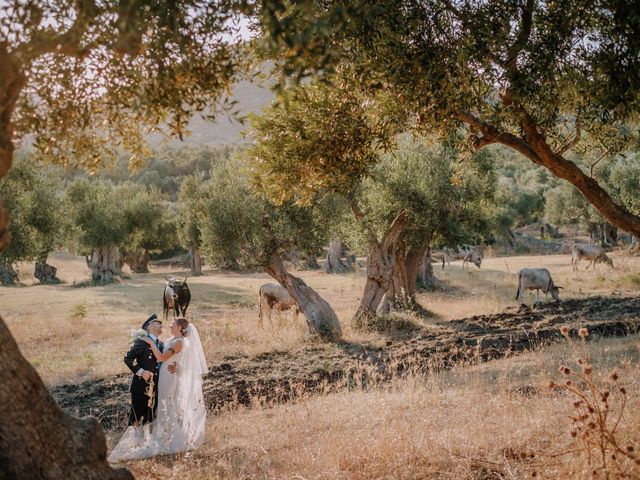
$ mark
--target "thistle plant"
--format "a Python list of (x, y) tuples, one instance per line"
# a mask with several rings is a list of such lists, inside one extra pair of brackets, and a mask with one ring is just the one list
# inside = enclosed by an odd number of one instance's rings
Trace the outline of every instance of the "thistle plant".
[(627, 404), (627, 392), (618, 373), (614, 371), (603, 381), (595, 378), (590, 356), (585, 342), (590, 332), (585, 328), (579, 328), (578, 333), (579, 341), (572, 338), (568, 327), (564, 326), (560, 330), (577, 355), (576, 363), (578, 367), (575, 371), (565, 365), (560, 366), (559, 371), (567, 378), (561, 385), (551, 381), (549, 387), (562, 389), (573, 396), (573, 414), (569, 417), (572, 425), (570, 433), (576, 447), (568, 452), (577, 454), (586, 459), (592, 478), (637, 478), (640, 473), (640, 459), (633, 444), (623, 445), (619, 440), (619, 432)]

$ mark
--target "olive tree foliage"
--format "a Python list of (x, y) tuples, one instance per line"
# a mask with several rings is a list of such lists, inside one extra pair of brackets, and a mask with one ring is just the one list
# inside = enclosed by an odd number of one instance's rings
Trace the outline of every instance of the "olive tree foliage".
[(176, 246), (176, 207), (163, 196), (156, 187), (146, 188), (131, 182), (127, 182), (117, 186), (116, 192), (124, 201), (124, 210), (122, 211), (125, 221), (126, 238), (121, 245), (125, 263), (136, 273), (148, 273), (149, 253), (158, 253)]
[(476, 150), (491, 144), (502, 144), (549, 170), (552, 174), (571, 183), (608, 221), (636, 235), (640, 234), (640, 218), (616, 201), (611, 191), (572, 158), (571, 152), (579, 154), (600, 147), (610, 156), (638, 142), (637, 120), (640, 108), (640, 12), (635, 1), (606, 2), (587, 0), (574, 0), (566, 2), (538, 2), (534, 0), (483, 2), (432, 0), (422, 2), (389, 0), (357, 0), (347, 3), (335, 1), (279, 2), (264, 8), (261, 24), (265, 34), (264, 49), (279, 60), (276, 65), (283, 74), (298, 77), (329, 72), (346, 62), (351, 63), (367, 88), (375, 92), (381, 88), (396, 95), (415, 112), (419, 120), (416, 126), (420, 131), (449, 133), (463, 125), (466, 132), (466, 146)]
[(0, 282), (11, 285), (17, 276), (15, 266), (17, 262), (33, 261), (45, 264), (51, 251), (60, 244), (63, 225), (63, 207), (61, 199), (61, 186), (57, 174), (38, 162), (30, 154), (23, 154), (15, 163), (10, 173), (0, 181), (0, 196), (12, 219), (13, 239), (9, 246), (0, 253)]

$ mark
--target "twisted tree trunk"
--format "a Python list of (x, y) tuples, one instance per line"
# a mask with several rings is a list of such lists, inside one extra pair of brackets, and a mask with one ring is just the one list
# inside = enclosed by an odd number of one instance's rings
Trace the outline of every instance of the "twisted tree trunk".
[(36, 261), (34, 275), (42, 284), (56, 284), (62, 281), (56, 276), (57, 272), (57, 268), (47, 263), (47, 256), (45, 255), (40, 258)]
[[(418, 284), (419, 284), (421, 288), (430, 289), (434, 287), (436, 283), (436, 279), (434, 273), (431, 253), (432, 251), (429, 245), (424, 252), (422, 257), (420, 260), (417, 275)], [(443, 265), (444, 263), (444, 257), (443, 259)]]
[(92, 281), (97, 284), (104, 284), (112, 282), (116, 277), (121, 275), (123, 260), (117, 247), (112, 245), (94, 248), (91, 255), (87, 260), (87, 264), (91, 270), (92, 277)]
[(299, 309), (304, 315), (311, 332), (317, 334), (322, 338), (326, 340), (335, 340), (341, 337), (342, 333), (340, 324), (336, 314), (328, 302), (321, 297), (317, 292), (310, 287), (301, 279), (290, 274), (285, 268), (279, 255), (275, 252), (271, 255), (269, 264), (264, 270), (283, 286), (295, 301)]
[(145, 249), (141, 252), (134, 252), (128, 251), (123, 254), (124, 261), (129, 267), (133, 273), (149, 273), (148, 267), (150, 258), (148, 250)]
[(373, 237), (370, 241), (370, 252), (366, 261), (367, 278), (359, 307), (352, 320), (352, 325), (357, 329), (368, 329), (382, 301), (390, 286), (396, 260), (396, 253), (397, 243), (406, 226), (406, 214), (402, 211), (394, 220), (385, 233), (381, 242), (377, 242)]
[(383, 304), (380, 308), (380, 313), (386, 314), (391, 311), (411, 311), (421, 313), (425, 310), (416, 300), (418, 273), (429, 248), (427, 243), (414, 247), (407, 248), (400, 242), (396, 249), (395, 262), (390, 285), (386, 295), (385, 295)]
[(331, 238), (329, 244), (326, 258), (324, 266), (324, 273), (343, 273), (350, 269), (346, 265), (342, 260), (341, 256), (342, 250), (342, 244), (340, 240), (335, 238)]

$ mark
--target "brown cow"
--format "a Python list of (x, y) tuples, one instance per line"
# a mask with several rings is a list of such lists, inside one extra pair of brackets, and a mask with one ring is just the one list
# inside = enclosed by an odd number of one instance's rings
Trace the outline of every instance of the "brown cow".
[(259, 323), (262, 328), (263, 324), (263, 315), (267, 315), (270, 323), (272, 322), (271, 317), (272, 310), (280, 311), (293, 310), (294, 316), (294, 321), (297, 321), (299, 310), (295, 301), (289, 294), (285, 288), (278, 284), (272, 283), (262, 284), (259, 290)]

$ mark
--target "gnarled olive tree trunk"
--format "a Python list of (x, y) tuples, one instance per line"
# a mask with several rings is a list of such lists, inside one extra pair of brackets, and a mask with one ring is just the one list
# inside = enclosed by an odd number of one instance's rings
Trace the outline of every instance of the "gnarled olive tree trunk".
[(202, 258), (198, 249), (197, 248), (193, 248), (189, 250), (190, 256), (190, 262), (191, 276), (202, 276)]
[[(418, 246), (407, 247), (400, 241), (396, 248), (395, 261), (390, 284), (382, 305), (380, 308), (380, 313), (385, 314), (391, 311), (412, 311), (420, 313), (424, 311), (423, 307), (416, 301), (416, 296), (418, 276), (421, 267), (429, 249), (428, 243), (424, 243)], [(428, 259), (430, 263), (430, 254)]]
[(336, 314), (328, 302), (321, 297), (317, 292), (310, 287), (301, 279), (290, 274), (285, 268), (280, 257), (277, 253), (272, 253), (269, 264), (265, 267), (265, 271), (281, 284), (296, 302), (300, 311), (304, 314), (311, 332), (317, 334), (322, 338), (328, 340), (335, 340), (341, 337), (342, 333), (340, 324)]
[(426, 289), (433, 289), (436, 284), (436, 279), (434, 274), (432, 257), (431, 253), (432, 251), (429, 245), (424, 252), (419, 262), (417, 273), (417, 283), (419, 287)]
[(76, 480), (133, 479), (125, 469), (112, 470), (106, 461), (107, 448), (104, 435), (95, 417), (75, 418), (63, 412), (49, 393), (34, 369), (22, 356), (4, 321), (0, 318), (0, 362), (3, 372), (0, 384), (0, 404), (5, 413), (0, 424), (0, 479), (63, 479)]
[(57, 276), (57, 268), (47, 263), (48, 255), (43, 255), (36, 261), (35, 265), (34, 276), (39, 280), (41, 284), (56, 284), (62, 282)]
[(331, 238), (329, 244), (326, 259), (324, 265), (324, 273), (343, 273), (351, 269), (343, 262), (341, 257), (342, 251), (342, 243), (339, 239)]
[(93, 283), (104, 284), (114, 281), (114, 277), (121, 275), (122, 267), (124, 262), (118, 248), (112, 245), (98, 247), (93, 249), (91, 256), (86, 258), (87, 264), (91, 270), (92, 278)]
[(145, 249), (141, 252), (136, 252), (128, 251), (124, 252), (123, 257), (124, 263), (126, 263), (129, 267), (133, 273), (149, 273), (148, 265), (149, 265), (150, 258), (148, 250)]
[(380, 304), (390, 287), (395, 264), (398, 241), (406, 226), (406, 214), (402, 211), (393, 221), (379, 243), (375, 238), (370, 238), (370, 251), (366, 261), (367, 278), (360, 304), (352, 320), (352, 325), (357, 329), (367, 329), (370, 323), (375, 317)]

